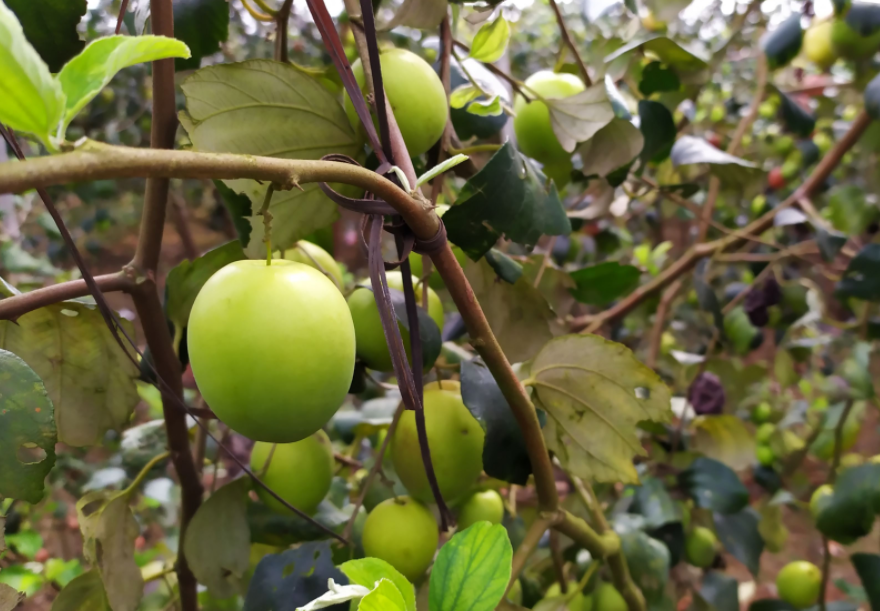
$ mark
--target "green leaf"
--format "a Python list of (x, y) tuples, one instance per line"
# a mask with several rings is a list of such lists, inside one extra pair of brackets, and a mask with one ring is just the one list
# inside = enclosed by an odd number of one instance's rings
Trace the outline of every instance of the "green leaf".
[[(340, 153), (355, 157), (360, 152), (355, 135), (338, 99), (318, 81), (289, 65), (267, 60), (250, 60), (240, 63), (216, 65), (196, 71), (183, 84), (187, 112), (180, 117), (196, 150), (269, 156), (290, 159), (319, 159), (328, 153)], [(311, 183), (290, 191), (274, 193), (270, 208), (273, 218), (273, 245), (279, 249), (290, 249), (295, 242), (328, 225), (338, 217), (336, 206), (320, 189), (317, 184)], [(253, 215), (260, 210), (268, 185), (249, 180), (224, 181), (234, 192), (246, 194), (251, 199)], [(252, 229), (247, 253), (258, 256), (264, 250), (262, 217), (251, 217)]]
[(444, 222), (450, 240), (475, 260), (482, 256), (502, 237), (532, 249), (542, 235), (560, 235), (570, 233), (571, 227), (555, 186), (547, 184), (546, 177), (508, 142), (496, 153), (483, 168), (466, 183), (454, 205), (444, 214)]
[(758, 528), (760, 517), (754, 509), (748, 507), (737, 513), (730, 514), (714, 513), (714, 519), (716, 534), (727, 551), (746, 566), (753, 576), (757, 576), (760, 568), (760, 557), (764, 548), (764, 542)]
[(413, 28), (425, 30), (432, 30), (439, 25), (448, 12), (448, 0), (404, 0), (389, 23), (381, 26), (380, 30), (390, 30), (398, 26), (407, 26)]
[(496, 61), (504, 55), (510, 36), (510, 29), (506, 20), (503, 16), (499, 15), (493, 22), (484, 24), (480, 29), (475, 36), (471, 46), (470, 57), (476, 60), (486, 63), (491, 63)]
[(639, 85), (639, 91), (643, 96), (648, 97), (652, 94), (659, 92), (678, 91), (681, 87), (681, 82), (675, 71), (663, 65), (661, 62), (653, 61), (644, 67)]
[(670, 155), (672, 162), (675, 167), (701, 164), (708, 165), (709, 172), (719, 178), (724, 185), (731, 187), (740, 185), (762, 175), (762, 171), (754, 164), (724, 152), (716, 148), (703, 139), (687, 135), (679, 138), (673, 146)]
[(699, 591), (699, 595), (717, 611), (740, 611), (739, 599), (738, 583), (736, 578), (717, 571), (712, 570), (705, 573)]
[(36, 503), (44, 496), (44, 479), (55, 463), (56, 430), (53, 405), (41, 379), (21, 358), (5, 350), (0, 350), (0, 496), (24, 500), (30, 503)]
[(76, 558), (66, 561), (59, 558), (51, 558), (46, 561), (44, 571), (46, 578), (62, 587), (66, 587), (71, 581), (83, 573), (83, 568), (79, 560)]
[(175, 63), (176, 70), (199, 69), (202, 58), (221, 51), (220, 45), (227, 40), (228, 35), (230, 6), (227, 0), (175, 0), (173, 6), (175, 38), (185, 43), (192, 53), (188, 59), (177, 59)]
[(485, 256), (486, 260), (498, 276), (498, 277), (510, 284), (515, 284), (523, 274), (523, 266), (509, 257), (504, 253), (497, 249), (493, 248), (488, 251)]
[[(549, 324), (556, 318), (544, 296), (523, 276), (513, 285), (503, 282), (499, 282), (495, 272), (485, 258), (477, 262), (467, 261), (464, 267), (464, 273), (472, 287), (476, 298), (485, 313), (493, 332), (510, 362), (524, 362), (533, 356), (553, 335)], [(444, 221), (451, 211), (444, 215)]]
[(576, 282), (576, 288), (569, 291), (578, 302), (593, 305), (604, 306), (631, 292), (638, 286), (641, 274), (638, 268), (630, 265), (621, 265), (617, 262), (609, 261), (571, 272), (570, 276)]
[(127, 67), (138, 64), (167, 58), (178, 57), (188, 58), (190, 53), (186, 45), (177, 40), (160, 36), (111, 36), (93, 41), (76, 57), (64, 66), (57, 77), (66, 98), (66, 102), (61, 131), (62, 135), (72, 120), (113, 78), (118, 72)]
[(816, 232), (816, 240), (822, 257), (824, 261), (829, 262), (833, 261), (846, 243), (848, 239), (846, 235), (832, 230), (826, 230), (822, 228), (818, 228)]
[(526, 485), (529, 476), (533, 472), (522, 432), (505, 398), (491, 373), (480, 358), (461, 362), (461, 390), (463, 402), (484, 430), (485, 436), (482, 458), (484, 470), (489, 476), (518, 485)]
[(38, 551), (43, 547), (44, 541), (40, 534), (32, 530), (20, 530), (19, 532), (7, 535), (6, 541), (16, 553), (33, 561)]
[(361, 599), (357, 607), (358, 611), (407, 611), (408, 608), (400, 591), (393, 582), (387, 579), (381, 579), (374, 589), (368, 594)]
[(429, 611), (493, 611), (502, 598), (511, 575), (512, 547), (505, 528), (499, 524), (493, 525), (487, 522), (478, 522), (463, 531), (455, 534), (440, 550), (430, 576), (429, 597)]
[(584, 174), (588, 176), (592, 175), (607, 176), (616, 170), (632, 162), (641, 152), (644, 146), (644, 138), (640, 130), (627, 119), (615, 118), (600, 130), (591, 138), (579, 146), (578, 151), (581, 157)]
[(649, 603), (659, 603), (664, 597), (665, 588), (669, 579), (670, 557), (669, 551), (663, 543), (651, 537), (641, 530), (635, 527), (639, 524), (629, 519), (617, 519), (614, 524), (615, 531), (620, 535), (621, 549), (626, 559), (633, 580), (642, 592)]
[(251, 201), (246, 195), (238, 194), (233, 191), (220, 180), (214, 180), (213, 183), (219, 195), (231, 218), (242, 247), (247, 247), (250, 240), (251, 228), (251, 224), (249, 219), (251, 214)]
[(780, 90), (776, 89), (776, 92), (780, 99), (779, 114), (786, 130), (794, 134), (805, 138), (810, 137), (815, 128), (816, 122), (816, 118), (812, 113), (796, 102), (789, 96)]
[(677, 135), (676, 127), (671, 113), (664, 105), (658, 102), (646, 100), (640, 100), (638, 106), (640, 121), (639, 128), (644, 138), (644, 146), (641, 152), (641, 158), (644, 162), (653, 161), (658, 162), (664, 159), (669, 155)]
[[(0, 321), (0, 347), (16, 354), (26, 362), (42, 379), (54, 407), (59, 442), (78, 447), (98, 444), (107, 430), (120, 430), (128, 424), (132, 412), (140, 399), (134, 382), (140, 373), (124, 354), (106, 326), (103, 318), (94, 305), (77, 301), (67, 301), (33, 311), (19, 318), (16, 322)], [(133, 326), (126, 321), (121, 322), (131, 337), (135, 336)]]
[(872, 611), (876, 611), (880, 610), (880, 555), (864, 553), (856, 553), (851, 556), (851, 560), (864, 588)]
[(417, 188), (423, 184), (431, 180), (441, 174), (448, 171), (458, 165), (469, 159), (468, 155), (458, 154), (435, 166), (430, 170), (418, 177), (415, 187)]
[(191, 309), (197, 295), (205, 283), (211, 276), (222, 268), (229, 264), (246, 258), (239, 241), (233, 241), (213, 249), (193, 261), (184, 260), (169, 272), (166, 280), (165, 297), (165, 306), (166, 316), (179, 329), (186, 328)]
[(850, 468), (843, 471), (835, 485), (833, 495), (822, 508), (816, 521), (817, 529), (831, 539), (848, 545), (857, 539), (866, 535), (871, 531), (877, 510), (880, 506), (880, 499), (877, 492), (880, 488), (880, 464), (870, 463)]
[(416, 611), (416, 604), (415, 591), (412, 584), (396, 569), (384, 560), (369, 557), (345, 562), (338, 567), (348, 578), (350, 583), (361, 585), (368, 588), (374, 588), (375, 584), (383, 579), (390, 581), (396, 587), (403, 603), (402, 608), (408, 611)]
[[(36, 594), (45, 585), (45, 580), (42, 575), (21, 564), (13, 564), (4, 568), (0, 573), (0, 586), (4, 586), (11, 587), (12, 590), (23, 593), (26, 597), (30, 597)], [(14, 596), (8, 589), (0, 587), (0, 591), (8, 598), (14, 600)]]
[[(688, 448), (722, 463), (734, 470), (746, 469), (754, 463), (755, 449), (754, 437), (741, 419), (736, 416), (728, 414), (700, 416), (694, 420), (694, 434)], [(780, 350), (777, 354), (786, 352)]]
[(836, 295), (846, 298), (850, 297), (870, 301), (880, 301), (880, 244), (870, 243), (863, 247), (849, 263), (843, 277), (836, 286)]
[(690, 72), (705, 70), (708, 66), (707, 59), (703, 57), (700, 51), (689, 49), (675, 41), (663, 35), (652, 35), (646, 38), (638, 38), (618, 49), (604, 58), (605, 64), (609, 63), (622, 56), (638, 49), (642, 49), (649, 52), (667, 65), (679, 71)]
[(644, 516), (646, 526), (652, 530), (666, 524), (680, 521), (682, 517), (677, 504), (673, 501), (664, 484), (660, 479), (653, 477), (647, 477), (643, 481), (641, 486), (636, 486), (630, 511)]
[(856, 185), (838, 185), (830, 191), (828, 207), (830, 214), (829, 218), (835, 229), (850, 236), (857, 236), (863, 233), (880, 215), (876, 206), (868, 203), (864, 189)]
[(555, 339), (546, 344), (532, 362), (528, 383), (534, 387), (537, 402), (547, 413), (548, 419), (543, 431), (549, 450), (555, 453), (565, 468), (574, 474), (590, 481), (635, 483), (639, 480), (631, 459), (646, 454), (636, 434), (636, 425), (642, 421), (667, 422), (671, 421), (670, 391), (656, 373), (639, 362), (627, 347), (594, 335), (566, 335)]
[[(0, 583), (0, 611), (12, 611), (18, 607), (25, 597), (24, 593), (18, 591), (14, 588), (4, 583)], [(100, 609), (96, 607), (96, 611), (100, 611)]]
[(30, 133), (42, 140), (47, 147), (54, 148), (50, 140), (55, 134), (63, 114), (64, 94), (60, 85), (52, 76), (47, 66), (27, 40), (21, 25), (13, 12), (0, 1), (0, 122), (17, 131)]
[(730, 343), (737, 354), (744, 355), (751, 351), (753, 342), (756, 336), (762, 332), (752, 324), (747, 314), (742, 306), (737, 306), (724, 316), (723, 325), (724, 336)]
[(135, 540), (139, 534), (140, 528), (128, 505), (129, 499), (125, 493), (112, 493), (94, 491), (87, 493), (76, 502), (76, 509), (83, 540), (83, 553), (87, 561), (97, 568), (100, 573), (110, 606), (115, 611), (137, 611), (142, 596), (144, 584), (140, 569), (135, 560)]
[(493, 117), (502, 115), (504, 111), (500, 96), (496, 95), (489, 100), (474, 100), (467, 108), (467, 112), (473, 115), (481, 117)]
[(697, 506), (726, 514), (732, 514), (738, 512), (747, 506), (749, 497), (748, 491), (732, 469), (719, 461), (705, 457), (698, 457), (688, 469), (679, 475), (679, 483), (695, 502)]
[(64, 64), (80, 52), (86, 44), (80, 38), (77, 27), (88, 8), (87, 0), (4, 0), (6, 5), (15, 13), (22, 26), (25, 36), (48, 66), (50, 72), (57, 73)]
[(93, 569), (75, 578), (62, 589), (52, 604), (51, 611), (110, 611), (110, 607), (99, 570)]
[(594, 85), (575, 95), (559, 99), (551, 98), (544, 100), (549, 111), (553, 131), (564, 150), (570, 153), (575, 150), (579, 142), (586, 142), (615, 118), (615, 116), (604, 81)]
[(766, 35), (762, 41), (762, 49), (767, 57), (769, 69), (773, 70), (788, 64), (800, 51), (804, 35), (801, 25), (801, 14), (796, 12), (774, 30)]
[(880, 74), (879, 74), (873, 78), (866, 87), (864, 93), (864, 102), (866, 110), (874, 120), (880, 119)]
[[(265, 504), (250, 502), (246, 508), (247, 518), (253, 542), (282, 547), (297, 543), (324, 539), (328, 536), (325, 531), (295, 514), (287, 514), (283, 515), (272, 511)], [(313, 517), (319, 523), (337, 532), (341, 532), (350, 517), (351, 513), (340, 510), (327, 501), (322, 501), (319, 505), (317, 512)]]
[(760, 521), (758, 527), (758, 531), (768, 550), (774, 553), (780, 552), (783, 548), (789, 537), (789, 532), (785, 525), (782, 505), (769, 502), (759, 507), (760, 517)]
[(453, 90), (450, 95), (450, 107), (453, 109), (459, 109), (464, 108), (472, 101), (478, 98), (482, 95), (481, 91), (469, 82), (467, 82)]
[(186, 530), (183, 549), (189, 565), (198, 581), (206, 586), (214, 597), (227, 598), (242, 592), (243, 579), (250, 566), (250, 533), (246, 513), (246, 504), (250, 483), (249, 478), (242, 477), (223, 486), (213, 494), (200, 506)]

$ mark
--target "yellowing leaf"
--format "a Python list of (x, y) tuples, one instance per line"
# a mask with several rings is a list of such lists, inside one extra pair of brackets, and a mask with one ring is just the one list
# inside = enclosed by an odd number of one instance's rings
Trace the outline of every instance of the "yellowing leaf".
[(548, 419), (543, 431), (548, 447), (573, 474), (591, 481), (636, 483), (638, 478), (632, 462), (634, 456), (646, 455), (636, 433), (636, 425), (642, 421), (665, 422), (671, 421), (670, 391), (656, 373), (638, 361), (627, 347), (594, 335), (567, 335), (555, 339), (546, 344), (532, 361), (529, 378), (525, 383), (534, 387), (537, 404), (547, 412)]
[(53, 602), (51, 611), (111, 611), (100, 573), (93, 569), (75, 578), (64, 587)]
[(479, 61), (487, 63), (495, 62), (502, 57), (506, 49), (510, 35), (509, 25), (503, 16), (499, 16), (495, 21), (483, 25), (475, 36), (471, 48), (470, 57)]
[(432, 29), (439, 25), (448, 10), (448, 0), (404, 0), (403, 4), (399, 7), (390, 22), (380, 28), (380, 30), (390, 30), (398, 26), (405, 26), (425, 30)]
[(19, 592), (8, 585), (0, 583), (0, 611), (11, 611), (17, 607), (24, 598), (24, 593)]
[(604, 82), (601, 82), (576, 95), (559, 99), (547, 99), (546, 103), (549, 110), (553, 130), (562, 147), (568, 152), (573, 152), (578, 143), (587, 141), (615, 118), (614, 112)]
[(739, 470), (749, 467), (754, 461), (755, 449), (754, 438), (740, 418), (732, 415), (716, 415), (712, 416), (700, 416), (694, 420), (694, 436), (690, 445), (690, 449), (723, 463), (732, 469)]

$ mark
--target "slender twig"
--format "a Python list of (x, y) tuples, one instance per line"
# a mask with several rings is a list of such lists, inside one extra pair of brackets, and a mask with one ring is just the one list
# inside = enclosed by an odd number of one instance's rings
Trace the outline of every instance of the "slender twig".
[(563, 41), (570, 49), (574, 57), (582, 76), (585, 85), (590, 88), (593, 84), (587, 68), (573, 40), (570, 35), (563, 16), (555, 0), (548, 0), (554, 12)]
[(545, 272), (551, 263), (552, 252), (555, 246), (558, 236), (554, 235), (550, 239), (547, 244), (541, 263), (533, 283), (533, 285), (536, 289), (539, 286)]
[(562, 556), (562, 552), (560, 547), (559, 534), (557, 530), (551, 529), (549, 536), (549, 543), (554, 570), (562, 594), (568, 593), (568, 586), (565, 571), (564, 561)]
[(255, 20), (266, 23), (274, 21), (274, 16), (268, 14), (262, 13), (250, 4), (249, 0), (241, 0), (244, 7), (247, 11)]
[[(77, 279), (38, 289), (12, 297), (0, 300), (0, 320), (15, 320), (22, 315), (40, 308), (67, 300), (81, 297), (91, 294), (85, 280)], [(135, 283), (133, 279), (121, 271), (114, 274), (95, 276), (95, 281), (102, 292), (129, 292)]]
[(649, 342), (649, 347), (647, 357), (645, 363), (649, 368), (655, 368), (660, 349), (661, 342), (666, 319), (672, 302), (676, 297), (682, 286), (682, 281), (679, 279), (671, 284), (664, 292), (661, 298), (655, 313), (655, 317)]
[[(531, 97), (524, 89), (524, 83), (505, 72), (493, 64), (486, 63), (482, 65), (495, 75), (504, 80), (510, 85), (513, 91), (524, 97), (526, 101), (530, 101)], [(464, 43), (456, 40), (453, 43), (455, 47), (461, 48), (463, 50), (468, 53), (470, 52), (470, 47)]]
[(121, 494), (129, 496), (133, 495), (134, 493), (143, 482), (150, 470), (159, 463), (169, 458), (171, 452), (164, 452), (149, 460), (140, 471), (132, 482)]
[(122, 0), (119, 11), (115, 28), (114, 35), (120, 35), (121, 27), (129, 5), (129, 0)]
[(288, 37), (288, 23), (291, 11), (293, 0), (285, 0), (281, 7), (274, 16), (274, 20), (276, 25), (276, 33), (275, 40), (274, 57), (276, 61), (285, 62), (289, 62)]
[(546, 516), (538, 516), (529, 527), (522, 541), (515, 551), (512, 561), (511, 577), (507, 589), (508, 592), (522, 572), (528, 559), (536, 549), (545, 532), (559, 521), (559, 516), (556, 514), (549, 514)]

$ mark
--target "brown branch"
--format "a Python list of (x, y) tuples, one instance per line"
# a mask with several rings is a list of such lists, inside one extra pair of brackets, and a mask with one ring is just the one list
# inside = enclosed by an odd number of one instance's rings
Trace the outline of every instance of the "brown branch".
[(568, 593), (568, 586), (565, 571), (565, 567), (559, 540), (559, 530), (551, 529), (549, 535), (549, 544), (553, 566), (557, 581), (560, 587), (560, 591), (563, 595)]
[(656, 312), (649, 343), (649, 348), (645, 364), (650, 368), (655, 368), (660, 348), (665, 322), (671, 305), (682, 286), (681, 278), (671, 284), (664, 292), (660, 300)]
[[(21, 316), (37, 309), (71, 299), (82, 297), (91, 294), (85, 280), (79, 279), (65, 282), (27, 292), (0, 300), (0, 320), (15, 320)], [(103, 293), (120, 291), (130, 292), (136, 282), (122, 271), (114, 274), (95, 276), (95, 281)]]
[(288, 21), (290, 16), (293, 0), (285, 0), (281, 7), (274, 16), (276, 31), (274, 54), (275, 60), (286, 63), (289, 61), (288, 38)]
[(126, 14), (129, 3), (129, 0), (122, 0), (119, 11), (115, 28), (115, 35), (119, 35), (120, 33), (124, 18)]
[(546, 516), (539, 516), (535, 520), (529, 527), (522, 541), (515, 551), (512, 560), (512, 567), (510, 580), (507, 589), (507, 594), (522, 572), (528, 559), (537, 548), (545, 532), (551, 527), (558, 523), (561, 518), (558, 514), (549, 514)]
[(172, 215), (174, 223), (182, 244), (185, 257), (190, 260), (194, 260), (199, 257), (199, 251), (196, 245), (191, 229), (189, 221), (189, 213), (187, 209), (185, 200), (181, 196), (172, 193), (170, 198), (172, 207)]
[(565, 23), (564, 18), (555, 0), (549, 0), (550, 5), (553, 10), (559, 27), (560, 33), (565, 43), (570, 49), (575, 59), (581, 73), (584, 83), (587, 87), (591, 87), (593, 83), (586, 66), (571, 36)]

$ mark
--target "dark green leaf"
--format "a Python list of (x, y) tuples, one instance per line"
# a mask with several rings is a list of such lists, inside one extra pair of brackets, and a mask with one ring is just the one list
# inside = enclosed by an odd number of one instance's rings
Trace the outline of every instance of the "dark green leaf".
[(617, 262), (611, 261), (576, 270), (569, 275), (576, 282), (576, 288), (569, 290), (578, 302), (593, 305), (604, 306), (621, 297), (630, 293), (638, 286), (641, 274), (637, 267), (629, 265), (621, 265)]
[(44, 496), (44, 479), (55, 463), (56, 430), (53, 405), (41, 379), (24, 361), (14, 354), (5, 350), (0, 350), (0, 439), (0, 496), (36, 503)]
[(880, 464), (871, 463), (846, 469), (840, 476), (834, 487), (833, 495), (822, 507), (816, 522), (817, 529), (828, 537), (841, 543), (848, 544), (859, 538), (868, 534), (871, 530), (880, 499), (877, 494), (880, 489)]
[(803, 31), (801, 25), (801, 16), (800, 12), (796, 12), (774, 30), (766, 35), (762, 42), (762, 48), (767, 57), (768, 65), (771, 70), (781, 67), (787, 64), (799, 53), (803, 39)]
[[(422, 362), (426, 369), (432, 367), (440, 354), (442, 347), (441, 330), (425, 309), (417, 302), (417, 311), (420, 341), (422, 345)], [(404, 292), (389, 287), (389, 292), (396, 317), (401, 326), (408, 331), (410, 327)]]
[(6, 5), (17, 15), (26, 36), (53, 73), (59, 72), (64, 64), (80, 52), (86, 44), (80, 38), (77, 27), (82, 18), (87, 13), (87, 0), (5, 0)]
[(716, 571), (708, 571), (704, 576), (699, 592), (700, 596), (713, 607), (715, 611), (739, 611), (738, 583), (736, 579), (723, 573)]
[(733, 514), (743, 509), (748, 503), (749, 496), (748, 491), (732, 469), (719, 461), (704, 457), (698, 457), (688, 469), (679, 475), (679, 483), (694, 500), (697, 506), (727, 514)]
[(258, 564), (252, 577), (244, 603), (244, 611), (293, 611), (327, 592), (327, 580), (331, 578), (339, 585), (349, 584), (347, 577), (333, 565), (332, 554), (329, 541), (305, 543), (295, 549), (288, 550), (282, 553), (267, 555)]
[[(327, 537), (326, 532), (302, 518), (294, 514), (282, 515), (272, 511), (263, 503), (247, 503), (247, 517), (253, 542), (277, 546), (288, 546), (292, 544), (323, 539)], [(350, 516), (349, 513), (341, 511), (328, 502), (322, 501), (318, 508), (317, 513), (312, 517), (321, 524), (336, 531), (341, 531)]]
[(866, 87), (864, 93), (864, 98), (865, 108), (874, 120), (880, 119), (880, 74), (876, 75)]
[(461, 363), (461, 389), (463, 401), (473, 415), (480, 423), (486, 434), (482, 456), (484, 469), (489, 476), (518, 485), (525, 485), (532, 470), (523, 435), (503, 394), (485, 364), (479, 358)]
[(827, 262), (833, 261), (847, 241), (847, 236), (836, 231), (818, 228), (816, 239), (822, 258)]
[(502, 599), (510, 578), (512, 558), (512, 548), (505, 529), (502, 525), (478, 522), (463, 531), (455, 534), (440, 550), (430, 576), (429, 611), (493, 611)]
[(775, 599), (762, 599), (752, 602), (749, 606), (748, 611), (798, 611), (796, 607), (784, 601)]
[(630, 511), (640, 514), (645, 517), (646, 527), (651, 528), (657, 528), (665, 524), (681, 521), (681, 515), (677, 504), (673, 501), (661, 480), (653, 477), (647, 477), (642, 480), (642, 486), (636, 487)]
[(851, 560), (858, 574), (870, 604), (872, 611), (880, 611), (880, 555), (864, 553), (856, 553), (851, 556)]
[(666, 585), (669, 578), (670, 558), (669, 550), (663, 543), (649, 536), (637, 528), (638, 523), (628, 520), (617, 520), (613, 526), (620, 536), (621, 548), (626, 559), (633, 580), (641, 590), (649, 604), (662, 601)]
[(684, 559), (685, 551), (685, 534), (683, 526), (681, 522), (669, 522), (658, 528), (650, 529), (647, 532), (651, 537), (660, 541), (666, 546), (669, 551), (670, 559), (670, 566), (675, 566)]
[(251, 203), (249, 198), (245, 195), (236, 193), (222, 182), (223, 181), (215, 180), (213, 182), (221, 199), (229, 214), (238, 235), (239, 240), (244, 248), (249, 242), (251, 231), (251, 224), (248, 218), (251, 214)]
[(459, 246), (474, 260), (480, 259), (502, 236), (532, 249), (542, 235), (562, 235), (572, 230), (554, 184), (548, 185), (545, 176), (533, 166), (531, 162), (519, 154), (511, 144), (507, 142), (482, 169), (465, 184), (454, 206), (443, 217), (450, 241)]
[(682, 136), (677, 140), (672, 148), (670, 156), (675, 167), (702, 164), (708, 165), (709, 171), (720, 179), (724, 185), (739, 186), (761, 174), (761, 170), (754, 164), (724, 152), (711, 145), (704, 139), (692, 136)]
[(878, 217), (878, 210), (876, 206), (868, 203), (865, 191), (862, 186), (852, 184), (837, 186), (831, 190), (827, 209), (830, 213), (829, 219), (835, 228), (846, 235), (855, 236), (862, 234)]
[(639, 90), (643, 96), (648, 97), (652, 94), (658, 92), (676, 91), (680, 89), (681, 83), (679, 78), (675, 71), (663, 65), (661, 62), (653, 61), (644, 67), (639, 85)]
[(522, 265), (512, 259), (504, 253), (499, 250), (493, 248), (488, 251), (485, 256), (486, 260), (499, 277), (510, 284), (515, 284), (523, 274), (523, 269)]
[(211, 55), (220, 51), (220, 44), (226, 41), (228, 35), (229, 17), (230, 6), (227, 0), (175, 0), (173, 4), (174, 22), (174, 34), (176, 38), (186, 43), (192, 54), (189, 59), (177, 59), (175, 65), (177, 71), (199, 68), (203, 57)]
[(792, 99), (791, 97), (781, 91), (777, 90), (777, 93), (780, 97), (780, 102), (779, 113), (786, 130), (797, 135), (805, 138), (810, 136), (815, 129), (816, 119), (814, 115)]
[(841, 297), (851, 297), (868, 301), (880, 301), (880, 244), (872, 243), (863, 247), (850, 262), (842, 278), (838, 283), (836, 289), (837, 295)]
[(729, 514), (715, 513), (714, 518), (716, 534), (727, 551), (746, 566), (753, 575), (757, 576), (760, 566), (760, 557), (764, 548), (764, 542), (758, 530), (760, 519), (759, 515), (751, 508), (747, 508), (737, 513)]
[(685, 72), (695, 72), (703, 70), (707, 67), (707, 61), (698, 50), (686, 48), (677, 42), (663, 35), (652, 34), (644, 38), (638, 38), (618, 49), (604, 58), (606, 64), (625, 54), (641, 48), (652, 53), (661, 61), (674, 69)]
[(660, 162), (668, 156), (676, 139), (677, 131), (672, 115), (666, 106), (658, 102), (646, 100), (640, 100), (638, 106), (640, 121), (639, 128), (644, 137), (644, 146), (641, 153), (641, 159), (646, 163), (650, 161)]

